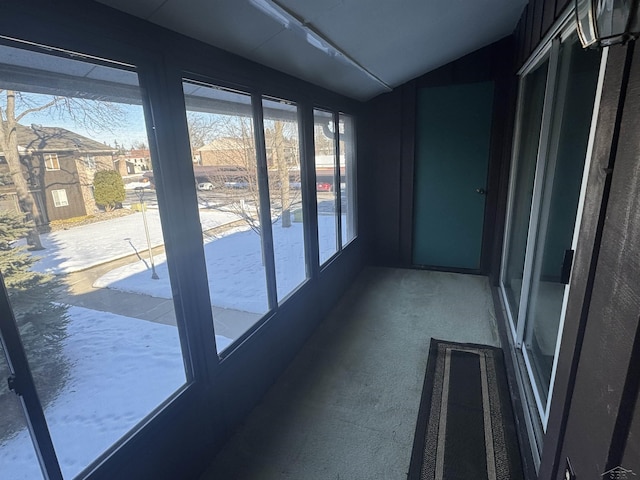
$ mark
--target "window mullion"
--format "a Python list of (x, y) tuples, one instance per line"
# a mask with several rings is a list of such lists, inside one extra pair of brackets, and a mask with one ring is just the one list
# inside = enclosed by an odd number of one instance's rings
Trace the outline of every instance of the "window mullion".
[(309, 221), (304, 222), (307, 265), (309, 278), (314, 278), (318, 277), (319, 267), (318, 217), (317, 213), (316, 190), (315, 155), (314, 138), (314, 123), (313, 108), (305, 102), (299, 110), (299, 118), (301, 145), (301, 183), (303, 199), (303, 214)]
[(188, 163), (172, 161), (176, 158), (190, 157), (186, 124), (174, 120), (184, 113), (184, 105), (181, 100), (181, 77), (176, 71), (171, 75), (163, 75), (156, 69), (149, 71), (143, 69), (140, 73), (141, 82), (148, 94), (143, 104), (148, 125), (150, 147), (160, 216), (164, 224), (175, 226), (165, 231), (165, 248), (167, 256), (167, 264), (172, 287), (175, 313), (188, 380), (201, 380), (211, 377), (219, 360), (214, 351), (215, 340), (210, 302), (207, 289), (203, 287), (206, 274), (202, 251), (202, 242), (195, 193), (193, 189), (194, 180)]
[(341, 186), (340, 136), (339, 131), (339, 117), (337, 112), (333, 112), (333, 118), (335, 134), (334, 137), (335, 162), (334, 181), (335, 188), (334, 189), (335, 198), (336, 220), (336, 231), (338, 250), (341, 251), (343, 246), (342, 241), (342, 221)]
[(252, 103), (254, 134), (256, 148), (257, 166), (257, 177), (259, 197), (259, 205), (260, 227), (263, 257), (265, 265), (265, 271), (267, 282), (267, 293), (269, 308), (274, 310), (277, 306), (277, 290), (275, 268), (272, 223), (267, 164), (263, 114), (262, 97), (258, 94), (253, 93), (252, 96)]
[(344, 143), (346, 195), (348, 212), (347, 213), (347, 244), (358, 236), (358, 195), (357, 180), (358, 176), (357, 169), (357, 146), (355, 122), (354, 118), (350, 116), (344, 116)]

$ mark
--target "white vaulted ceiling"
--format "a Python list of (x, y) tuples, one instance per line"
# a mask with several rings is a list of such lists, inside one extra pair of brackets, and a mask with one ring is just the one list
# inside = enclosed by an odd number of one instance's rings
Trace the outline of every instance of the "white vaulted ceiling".
[[(185, 35), (215, 46), (358, 100), (366, 100), (491, 43), (512, 33), (527, 0), (98, 0), (105, 4)], [(298, 20), (293, 24), (279, 15), (284, 9), (286, 18)]]

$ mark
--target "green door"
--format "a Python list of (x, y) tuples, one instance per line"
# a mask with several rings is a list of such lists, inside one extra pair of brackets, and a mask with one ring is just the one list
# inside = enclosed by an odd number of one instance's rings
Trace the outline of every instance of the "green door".
[(483, 82), (470, 84), (423, 88), (418, 91), (413, 227), (413, 264), (418, 265), (457, 269), (479, 270), (481, 258), (488, 163), (489, 157), (494, 82)]

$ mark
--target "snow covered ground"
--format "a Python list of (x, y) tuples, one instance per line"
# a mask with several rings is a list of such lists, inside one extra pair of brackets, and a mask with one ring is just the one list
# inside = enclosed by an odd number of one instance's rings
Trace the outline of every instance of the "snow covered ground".
[[(185, 371), (176, 327), (70, 306), (69, 315), (68, 336), (64, 342), (64, 352), (71, 366), (63, 391), (44, 411), (65, 478), (72, 478), (168, 398), (185, 383)], [(24, 429), (0, 444), (0, 479), (29, 480), (40, 477), (38, 464), (34, 462), (33, 448), (28, 431)], [(218, 345), (227, 346), (231, 340), (216, 335)]]
[[(265, 272), (263, 264), (260, 238), (254, 231), (240, 228), (228, 232), (221, 238), (205, 242), (205, 254), (211, 303), (216, 306), (255, 313), (265, 313), (268, 309)], [(302, 223), (293, 223), (290, 228), (282, 228), (278, 222), (273, 227), (273, 232), (278, 298), (282, 299), (303, 282), (306, 277)], [(113, 289), (168, 299), (172, 297), (166, 262), (166, 257), (162, 255), (155, 258), (159, 280), (152, 280), (145, 263), (139, 262), (115, 269), (101, 277), (94, 283), (95, 287)], [(320, 216), (319, 223), (321, 258), (328, 258), (335, 250), (335, 219), (331, 216)]]
[[(262, 264), (260, 240), (259, 236), (251, 230), (234, 229), (221, 238), (209, 240), (205, 243), (205, 254), (211, 299), (214, 305), (224, 308), (232, 308), (261, 314), (267, 310), (265, 275)], [(159, 280), (152, 280), (147, 267), (143, 262), (138, 262), (115, 269), (101, 277), (94, 283), (94, 287), (112, 289), (170, 299), (172, 295), (165, 255), (159, 255), (154, 258)]]
[[(141, 212), (137, 212), (127, 216), (41, 235), (41, 240), (45, 249), (37, 255), (42, 259), (35, 264), (35, 269), (52, 273), (68, 273), (84, 269), (139, 252), (143, 256), (148, 249)], [(203, 230), (207, 230), (239, 219), (234, 213), (216, 211), (200, 211), (200, 217)], [(164, 244), (159, 214), (158, 210), (149, 208), (146, 213), (151, 243), (152, 247)]]
[(125, 190), (133, 190), (137, 188), (149, 189), (149, 182), (145, 182), (137, 181), (133, 182), (125, 183), (124, 188), (125, 186)]

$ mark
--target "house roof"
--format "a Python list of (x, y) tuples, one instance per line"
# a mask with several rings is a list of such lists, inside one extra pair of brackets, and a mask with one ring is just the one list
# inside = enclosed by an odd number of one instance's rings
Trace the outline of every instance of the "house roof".
[(150, 150), (148, 149), (131, 149), (124, 154), (128, 158), (150, 158)]
[(37, 125), (32, 125), (28, 127), (19, 124), (17, 130), (19, 148), (24, 151), (39, 152), (61, 152), (106, 153), (111, 154), (116, 150), (108, 146), (79, 134), (61, 127), (48, 127)]

